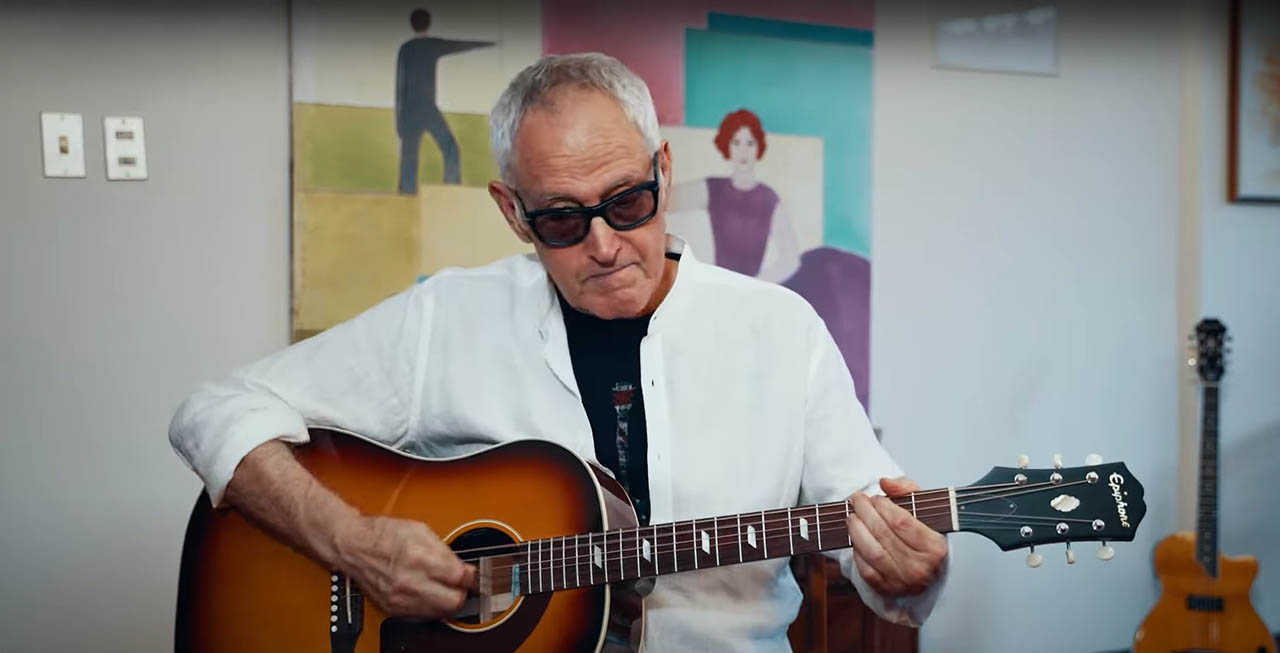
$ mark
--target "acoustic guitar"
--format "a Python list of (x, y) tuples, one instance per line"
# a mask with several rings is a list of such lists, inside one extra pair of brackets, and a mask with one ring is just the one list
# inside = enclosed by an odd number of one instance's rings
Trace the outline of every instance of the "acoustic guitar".
[[(656, 576), (850, 547), (845, 521), (850, 509), (845, 501), (640, 526), (626, 494), (608, 473), (550, 441), (524, 440), (498, 445), (469, 456), (437, 461), (412, 457), (349, 433), (312, 429), (310, 443), (294, 450), (297, 458), (318, 480), (364, 513), (419, 520), (428, 525), (464, 559), (477, 567), (476, 581), (460, 613), (442, 622), (389, 617), (362, 597), (359, 587), (343, 573), (328, 570), (257, 529), (234, 510), (212, 510), (206, 495), (200, 497), (189, 521), (182, 556), (175, 643), (177, 651), (259, 652), (490, 651), (626, 651), (643, 649), (643, 599)], [(894, 501), (938, 532), (970, 531), (984, 535), (1004, 550), (1065, 542), (1072, 563), (1071, 541), (1100, 541), (1099, 558), (1111, 557), (1110, 541), (1131, 541), (1146, 511), (1142, 487), (1122, 462), (1067, 468), (996, 467), (974, 485), (917, 492)], [(1028, 562), (1040, 562), (1033, 548)]]
[(1195, 533), (1181, 532), (1166, 537), (1154, 549), (1154, 567), (1162, 587), (1161, 597), (1135, 633), (1134, 653), (1204, 652), (1209, 653), (1276, 653), (1274, 642), (1250, 602), (1249, 593), (1258, 569), (1257, 560), (1250, 556), (1228, 557), (1218, 553), (1218, 386), (1225, 370), (1226, 328), (1219, 320), (1208, 318), (1200, 321), (1194, 335), (1196, 354), (1190, 362), (1195, 365), (1202, 384), (1202, 408), (1197, 526)]

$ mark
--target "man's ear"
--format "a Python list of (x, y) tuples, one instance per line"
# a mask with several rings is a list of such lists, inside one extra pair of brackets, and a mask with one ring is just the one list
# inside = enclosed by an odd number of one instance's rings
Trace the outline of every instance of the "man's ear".
[(509, 227), (516, 236), (523, 242), (531, 244), (532, 238), (527, 226), (519, 213), (515, 198), (514, 191), (500, 182), (496, 181), (491, 181), (488, 186), (489, 193), (497, 206), (502, 213)]

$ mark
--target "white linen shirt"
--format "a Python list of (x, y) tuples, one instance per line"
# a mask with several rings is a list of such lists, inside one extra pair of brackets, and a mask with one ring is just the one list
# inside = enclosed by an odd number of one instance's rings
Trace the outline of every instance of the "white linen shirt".
[[(185, 400), (172, 421), (169, 438), (178, 454), (204, 481), (216, 505), (241, 458), (271, 438), (304, 444), (309, 426), (341, 428), (425, 457), (452, 457), (505, 441), (533, 437), (555, 441), (587, 460), (596, 461), (592, 431), (578, 393), (561, 310), (548, 276), (535, 256), (523, 254), (474, 269), (448, 269), (345, 322), (201, 388)], [(639, 350), (647, 427), (651, 524), (839, 500), (858, 490), (878, 492), (877, 479), (902, 472), (877, 442), (839, 351), (819, 315), (791, 290), (697, 261), (680, 240), (671, 238), (671, 250), (682, 251), (674, 286), (653, 315)], [(787, 631), (802, 598), (785, 558), (659, 577), (646, 602), (648, 651), (788, 651)], [(890, 621), (919, 625), (931, 610), (942, 580), (917, 597), (893, 600), (876, 594), (852, 569), (849, 549), (833, 553), (870, 608)]]

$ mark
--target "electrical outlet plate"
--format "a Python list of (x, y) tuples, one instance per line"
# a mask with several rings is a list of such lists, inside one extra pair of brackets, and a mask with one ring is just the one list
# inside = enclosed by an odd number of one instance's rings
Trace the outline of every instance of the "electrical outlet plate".
[(103, 118), (104, 128), (104, 150), (106, 158), (107, 179), (136, 181), (148, 179), (143, 122), (140, 117), (115, 117), (109, 116)]
[(83, 122), (81, 114), (50, 112), (41, 112), (41, 118), (44, 177), (57, 178), (82, 178), (86, 176), (84, 151)]

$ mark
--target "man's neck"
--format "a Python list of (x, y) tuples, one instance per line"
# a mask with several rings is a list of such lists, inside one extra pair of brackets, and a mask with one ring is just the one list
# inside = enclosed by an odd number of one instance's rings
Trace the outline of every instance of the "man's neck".
[(640, 313), (642, 315), (647, 315), (653, 313), (666, 297), (674, 284), (678, 269), (678, 261), (671, 258), (665, 258), (663, 277), (653, 296)]

